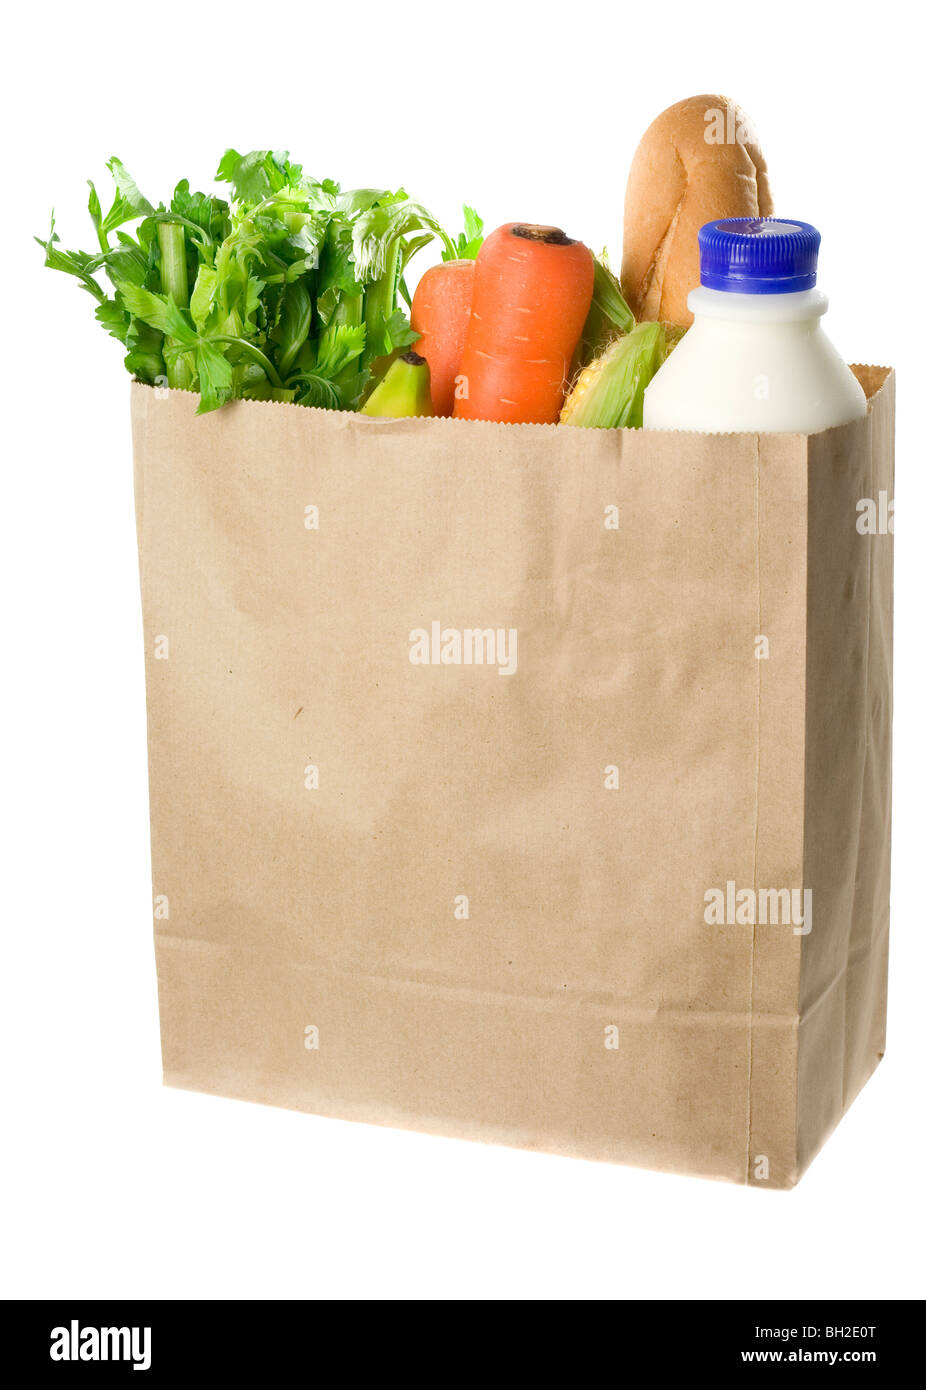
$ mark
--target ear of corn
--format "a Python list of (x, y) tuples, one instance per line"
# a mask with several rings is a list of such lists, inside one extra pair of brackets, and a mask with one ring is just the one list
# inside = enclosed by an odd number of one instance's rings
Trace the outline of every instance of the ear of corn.
[(667, 356), (666, 331), (661, 323), (642, 323), (610, 344), (599, 357), (580, 373), (564, 404), (560, 417), (560, 424), (593, 428), (641, 427), (642, 423), (643, 391)]

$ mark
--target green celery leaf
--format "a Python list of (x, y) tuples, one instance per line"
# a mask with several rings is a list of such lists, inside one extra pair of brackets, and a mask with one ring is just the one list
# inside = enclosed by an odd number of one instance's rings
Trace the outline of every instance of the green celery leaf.
[(144, 285), (149, 269), (149, 259), (147, 251), (140, 247), (134, 240), (123, 233), (117, 232), (118, 245), (107, 252), (105, 258), (105, 268), (114, 286), (121, 282)]
[(356, 411), (367, 397), (367, 387), (372, 378), (371, 369), (362, 366), (359, 372), (349, 388), (345, 385), (339, 387), (341, 402), (340, 408), (344, 410)]
[(222, 239), (229, 231), (228, 206), (225, 201), (202, 192), (191, 192), (188, 180), (184, 179), (176, 186), (169, 210), (202, 229), (210, 239)]
[[(433, 233), (427, 232), (415, 237), (406, 238), (403, 242), (401, 260), (401, 271), (403, 272), (417, 252), (422, 249), (433, 240)], [(443, 259), (451, 259), (446, 249), (443, 254)]]
[(140, 214), (150, 214), (155, 209), (141, 193), (136, 183), (120, 160), (114, 156), (108, 161), (107, 165), (114, 179), (118, 194)]
[(337, 210), (348, 217), (352, 217), (358, 213), (366, 211), (391, 196), (387, 190), (375, 189), (357, 189), (343, 192), (337, 199)]
[(350, 225), (342, 220), (334, 218), (329, 222), (319, 256), (318, 279), (318, 293), (320, 298), (329, 288), (352, 297), (362, 292), (352, 262), (352, 235)]
[(117, 191), (113, 205), (102, 221), (101, 228), (104, 236), (126, 222), (150, 215), (154, 212), (153, 207), (141, 193), (131, 176), (118, 158), (112, 156), (107, 165), (115, 182)]
[(283, 380), (288, 376), (302, 347), (309, 335), (312, 321), (312, 299), (307, 285), (301, 281), (287, 287), (283, 300), (278, 325), (273, 334), (279, 348), (278, 370)]
[(482, 245), (484, 225), (483, 221), (470, 206), (464, 204), (463, 210), (464, 216), (464, 231), (457, 238), (453, 256), (445, 249), (442, 256), (443, 261), (454, 259), (475, 259)]
[(331, 381), (314, 373), (300, 373), (297, 379), (295, 400), (299, 405), (329, 409), (342, 409), (342, 396), (338, 387)]
[(221, 158), (216, 173), (215, 178), (219, 181), (233, 184), (236, 172), (242, 157), (234, 148), (228, 147)]
[(74, 276), (79, 279), (83, 287), (101, 302), (107, 297), (93, 277), (104, 262), (104, 253), (92, 255), (82, 252), (70, 252), (61, 248), (59, 239), (55, 231), (55, 221), (53, 213), (47, 241), (37, 237), (33, 238), (45, 251), (45, 266)]
[(141, 320), (133, 318), (130, 321), (125, 341), (128, 353), (124, 360), (126, 368), (135, 376), (152, 385), (159, 377), (163, 378), (165, 374), (165, 366), (162, 353), (163, 335)]
[(316, 313), (321, 323), (326, 326), (330, 321), (340, 300), (340, 293), (336, 287), (331, 286), (320, 295), (316, 302)]
[(286, 285), (291, 284), (309, 272), (317, 268), (317, 257), (313, 255), (309, 258), (302, 258), (292, 262), (283, 269), (273, 274), (267, 274), (263, 277), (267, 285)]
[(437, 220), (421, 205), (408, 199), (377, 206), (358, 216), (352, 223), (352, 253), (356, 278), (362, 283), (377, 279), (385, 270), (389, 246), (395, 238), (416, 231), (429, 231), (442, 239), (446, 247), (456, 255), (456, 249)]
[(221, 158), (216, 175), (217, 179), (231, 184), (236, 198), (244, 202), (257, 203), (284, 185), (285, 180), (273, 164), (271, 151), (253, 151), (246, 155), (241, 155), (230, 147)]
[(165, 296), (126, 282), (117, 286), (118, 296), (128, 312), (149, 324), (186, 349), (195, 347), (199, 340), (198, 334), (187, 322), (182, 311), (169, 296)]
[(390, 317), (386, 325), (386, 333), (387, 345), (383, 356), (397, 349), (409, 347), (420, 339), (420, 334), (411, 328), (409, 319), (400, 308), (396, 308)]
[(206, 323), (212, 308), (217, 278), (217, 273), (215, 269), (201, 264), (190, 298), (190, 312), (195, 324), (200, 331), (204, 331)]
[(289, 151), (275, 151), (272, 155), (272, 159), (275, 166), (280, 172), (283, 178), (283, 185), (296, 185), (302, 182), (303, 174), (302, 166), (289, 162)]
[(205, 342), (200, 342), (196, 350), (196, 366), (201, 402), (196, 413), (206, 413), (221, 406), (231, 395), (233, 376), (233, 369), (231, 364), (218, 348)]
[(484, 222), (471, 206), (464, 204), (464, 235), (467, 243), (482, 237), (484, 230)]
[(102, 210), (97, 191), (92, 181), (88, 180), (88, 185), (90, 189), (90, 193), (88, 203), (88, 210), (98, 236), (100, 232), (102, 221)]
[(299, 253), (307, 268), (317, 268), (320, 255), (320, 250), (325, 234), (325, 226), (323, 220), (307, 214), (293, 214), (283, 219), (290, 231), (289, 245)]
[(253, 277), (249, 277), (245, 290), (245, 295), (243, 309), (243, 318), (245, 325), (253, 326), (253, 321), (261, 305), (261, 297), (265, 286), (263, 281)]
[(409, 202), (409, 197), (407, 192), (402, 186), (394, 191), (384, 191), (381, 195), (378, 200), (379, 205), (385, 206)]
[(96, 318), (111, 336), (125, 344), (131, 321), (130, 317), (123, 307), (114, 300), (107, 298), (96, 306), (95, 313)]
[(333, 197), (334, 185), (324, 186), (313, 180), (304, 180), (302, 167), (291, 163), (287, 151), (256, 150), (243, 155), (229, 147), (220, 161), (216, 175), (217, 179), (231, 184), (237, 199), (246, 203), (257, 203), (286, 188), (305, 184), (323, 192), (329, 203)]
[(366, 337), (365, 325), (336, 324), (328, 327), (319, 340), (318, 355), (314, 374), (330, 380), (338, 376), (341, 371), (363, 353)]
[(378, 358), (387, 356), (399, 348), (408, 348), (422, 336), (412, 329), (409, 321), (403, 310), (397, 307), (393, 310), (388, 319), (368, 325), (367, 349), (364, 360), (369, 365)]

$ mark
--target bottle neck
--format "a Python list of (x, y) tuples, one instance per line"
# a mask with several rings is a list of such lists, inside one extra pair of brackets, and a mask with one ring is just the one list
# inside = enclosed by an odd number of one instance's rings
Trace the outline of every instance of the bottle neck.
[(746, 294), (716, 290), (701, 286), (690, 292), (687, 304), (696, 319), (761, 324), (813, 323), (821, 318), (828, 308), (828, 298), (817, 289), (781, 294)]

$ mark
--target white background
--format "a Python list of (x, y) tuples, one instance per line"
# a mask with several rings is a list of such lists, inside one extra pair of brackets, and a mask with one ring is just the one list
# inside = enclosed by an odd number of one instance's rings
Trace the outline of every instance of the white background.
[[(922, 181), (919, 175), (921, 61), (909, 4), (765, 6), (639, 4), (407, 6), (361, 1), (335, 6), (97, 4), (17, 7), (5, 15), (3, 218), (4, 592), (6, 850), (2, 966), (4, 1295), (32, 1297), (611, 1298), (922, 1297), (924, 1020), (922, 587), (923, 449)], [(514, 219), (553, 223), (619, 259), (623, 189), (636, 140), (662, 107), (701, 90), (725, 92), (745, 105), (763, 140), (778, 212), (815, 222), (824, 233), (820, 284), (832, 297), (829, 332), (845, 357), (899, 368), (895, 865), (889, 1040), (887, 1058), (795, 1192), (771, 1193), (369, 1128), (161, 1088), (148, 859), (143, 664), (133, 511), (127, 374), (76, 283), (45, 270), (31, 234), (43, 234), (54, 202), (64, 245), (89, 246), (85, 178), (107, 187), (106, 158), (117, 153), (155, 202), (183, 176), (208, 187), (223, 148), (288, 147), (310, 172), (352, 185), (404, 185), (456, 229), (464, 199), (492, 226)]]

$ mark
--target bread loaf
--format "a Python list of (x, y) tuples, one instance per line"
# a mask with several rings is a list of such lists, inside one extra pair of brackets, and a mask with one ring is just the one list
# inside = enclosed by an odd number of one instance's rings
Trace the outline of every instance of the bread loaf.
[(698, 95), (672, 105), (650, 125), (636, 151), (628, 180), (624, 213), (624, 235), (621, 286), (637, 320), (658, 320), (686, 325), (692, 323), (686, 296), (699, 282), (698, 231), (705, 222), (724, 217), (767, 216), (774, 212), (765, 161), (745, 112), (728, 99), (718, 95)]

